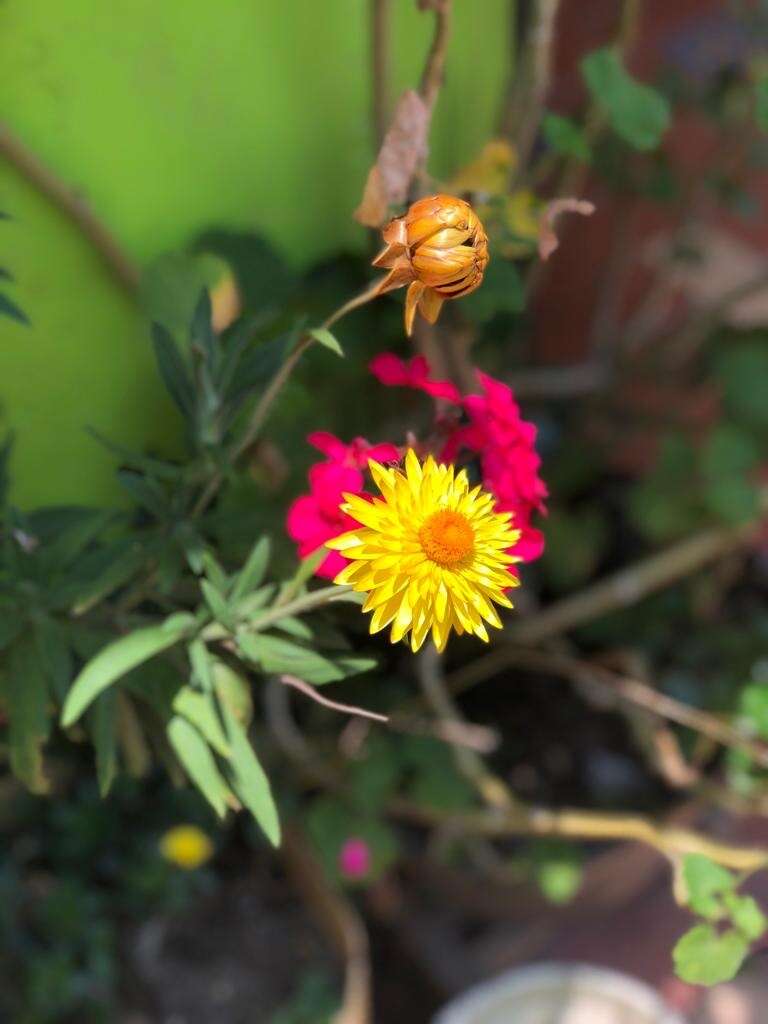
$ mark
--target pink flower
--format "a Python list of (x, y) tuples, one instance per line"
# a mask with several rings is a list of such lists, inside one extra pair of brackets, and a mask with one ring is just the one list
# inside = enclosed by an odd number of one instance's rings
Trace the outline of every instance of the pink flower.
[(373, 359), (369, 365), (369, 369), (380, 382), (387, 386), (402, 386), (420, 390), (434, 398), (443, 399), (456, 404), (460, 403), (461, 399), (458, 389), (449, 381), (431, 380), (429, 364), (423, 356), (416, 356), (407, 363), (391, 353), (381, 353)]
[[(371, 446), (362, 438), (356, 438), (348, 445), (329, 433), (318, 432), (309, 436), (308, 441), (330, 458), (326, 461), (315, 464), (309, 470), (310, 493), (297, 498), (289, 508), (286, 520), (286, 529), (290, 537), (298, 543), (298, 552), (301, 559), (309, 556), (328, 540), (354, 528), (360, 524), (339, 510), (345, 493), (365, 494), (362, 469), (370, 458), (385, 462), (399, 459), (399, 451), (394, 445), (386, 444)], [(316, 575), (333, 579), (348, 562), (339, 552), (329, 552), (316, 571)]]
[(367, 842), (363, 838), (353, 836), (346, 839), (339, 852), (338, 863), (339, 869), (342, 875), (351, 880), (356, 880), (368, 875), (371, 869), (371, 853)]
[(532, 561), (541, 556), (544, 544), (543, 534), (530, 523), (535, 512), (544, 514), (547, 489), (539, 474), (541, 462), (535, 449), (536, 427), (523, 419), (510, 387), (479, 370), (477, 376), (483, 393), (462, 397), (451, 382), (431, 380), (428, 362), (420, 355), (407, 363), (390, 353), (382, 353), (371, 362), (370, 368), (379, 381), (388, 386), (407, 386), (445, 400), (463, 410), (470, 422), (466, 423), (440, 415), (436, 421), (437, 433), (442, 439), (438, 454), (441, 459), (455, 462), (470, 453), (479, 458), (484, 486), (496, 495), (498, 510), (513, 512), (515, 526), (521, 530), (521, 537), (513, 551), (523, 561)]

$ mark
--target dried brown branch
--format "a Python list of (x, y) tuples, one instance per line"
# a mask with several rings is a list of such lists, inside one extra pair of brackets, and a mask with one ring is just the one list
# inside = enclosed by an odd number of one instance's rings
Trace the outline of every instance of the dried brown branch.
[(283, 685), (292, 687), (322, 706), (338, 712), (387, 724), (389, 717), (363, 708), (334, 701), (322, 695), (310, 684), (290, 674), (283, 674), (279, 676), (279, 680)]
[(566, 632), (618, 609), (629, 607), (649, 595), (704, 567), (708, 564), (748, 545), (757, 537), (760, 527), (759, 521), (752, 521), (739, 526), (709, 529), (669, 547), (661, 552), (635, 563), (530, 617), (511, 622), (506, 628), (504, 635), (509, 644), (499, 645), (481, 657), (452, 673), (448, 680), (451, 692), (460, 692), (505, 669), (514, 661), (514, 644), (529, 646)]
[(555, 29), (560, 0), (534, 0), (533, 14), (523, 50), (523, 63), (503, 127), (504, 133), (513, 138), (518, 155), (518, 166), (522, 169), (526, 167), (538, 132), (542, 114), (549, 90), (555, 38)]
[(552, 836), (581, 840), (610, 841), (634, 840), (651, 846), (674, 862), (686, 854), (699, 853), (726, 867), (739, 871), (751, 872), (768, 866), (768, 850), (722, 843), (693, 831), (659, 823), (639, 815), (571, 809), (554, 810), (520, 806), (501, 814), (497, 809), (451, 813), (399, 800), (390, 805), (390, 812), (398, 818), (430, 827), (442, 827), (450, 823), (459, 831), (488, 838), (500, 838), (519, 835)]
[(736, 729), (712, 714), (690, 706), (661, 693), (642, 681), (613, 671), (593, 662), (548, 651), (518, 649), (514, 664), (536, 671), (556, 673), (578, 682), (595, 683), (606, 688), (617, 697), (645, 709), (654, 715), (690, 728), (723, 746), (744, 751), (760, 766), (768, 768), (768, 747)]
[(433, 10), (435, 14), (435, 28), (431, 47), (426, 62), (422, 76), (419, 91), (427, 107), (431, 109), (435, 103), (443, 82), (444, 68), (451, 28), (452, 0), (419, 0), (419, 7), (423, 10)]
[(4, 123), (0, 122), (0, 156), (13, 166), (21, 176), (41, 193), (69, 219), (97, 253), (103, 263), (118, 283), (132, 298), (136, 295), (139, 283), (139, 272), (124, 252), (110, 231), (96, 216), (82, 198), (55, 175)]

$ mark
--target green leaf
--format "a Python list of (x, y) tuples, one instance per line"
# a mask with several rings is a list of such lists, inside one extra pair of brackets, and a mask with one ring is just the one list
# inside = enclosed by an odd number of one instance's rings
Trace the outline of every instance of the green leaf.
[(19, 306), (13, 302), (4, 294), (0, 292), (0, 315), (4, 315), (14, 320), (23, 325), (27, 326), (31, 325), (29, 319)]
[(261, 537), (255, 544), (251, 551), (245, 564), (237, 576), (231, 591), (231, 599), (233, 603), (238, 601), (259, 587), (265, 575), (270, 555), (270, 542), (268, 537)]
[(276, 847), (281, 843), (281, 833), (280, 824), (269, 781), (262, 768), (244, 730), (227, 704), (222, 702), (222, 709), (226, 733), (232, 752), (228, 763), (230, 770), (230, 782), (236, 795), (251, 812), (272, 845)]
[(229, 589), (230, 583), (228, 576), (211, 550), (205, 550), (202, 555), (202, 564), (206, 578), (211, 582), (212, 586), (218, 590), (222, 595), (226, 595)]
[(675, 971), (680, 978), (690, 984), (711, 985), (730, 980), (737, 974), (747, 954), (749, 946), (746, 940), (734, 929), (719, 933), (711, 924), (701, 924), (694, 927), (682, 936), (675, 946), (673, 952)]
[(50, 730), (48, 682), (32, 636), (27, 635), (17, 642), (10, 651), (3, 687), (6, 699), (9, 718), (8, 739), (10, 750), (10, 764), (13, 772), (32, 792), (40, 794), (48, 792), (49, 784), (43, 772), (42, 748)]
[(188, 652), (194, 680), (202, 690), (208, 692), (212, 691), (213, 687), (212, 662), (207, 648), (202, 640), (196, 637), (188, 646)]
[(768, 404), (765, 397), (765, 382), (768, 378), (768, 340), (764, 333), (753, 341), (742, 343), (730, 343), (719, 348), (715, 364), (715, 371), (722, 384), (725, 404), (730, 415), (737, 421), (753, 427), (762, 428), (768, 426)]
[(223, 757), (229, 757), (231, 752), (214, 699), (213, 690), (203, 693), (184, 685), (177, 693), (173, 702), (173, 710), (195, 726), (212, 748)]
[(581, 71), (593, 99), (598, 106), (605, 111), (615, 132), (637, 150), (650, 150), (658, 146), (669, 125), (670, 119), (670, 107), (665, 97), (649, 86), (635, 80), (627, 71), (623, 65), (620, 53), (611, 46), (591, 52), (581, 60)]
[(58, 534), (51, 542), (43, 544), (40, 553), (40, 559), (45, 571), (51, 573), (61, 571), (70, 567), (73, 562), (81, 557), (86, 548), (98, 537), (115, 518), (113, 514), (87, 509), (72, 509), (69, 523)]
[(755, 941), (761, 937), (768, 926), (768, 921), (755, 900), (750, 896), (729, 892), (724, 894), (723, 901), (733, 924), (748, 940)]
[(208, 579), (201, 579), (200, 585), (204, 598), (215, 620), (232, 632), (235, 627), (235, 621), (233, 613), (226, 599), (218, 589)]
[(218, 816), (223, 818), (226, 814), (230, 793), (225, 781), (220, 773), (209, 747), (199, 732), (185, 719), (175, 715), (168, 724), (167, 729), (168, 740), (186, 773), (212, 807)]
[(321, 345), (343, 358), (344, 354), (342, 347), (331, 331), (326, 328), (315, 328), (308, 331), (309, 335)]
[(370, 670), (378, 663), (372, 658), (342, 655), (333, 658), (327, 657), (311, 649), (268, 634), (249, 634), (241, 631), (236, 638), (245, 656), (258, 664), (265, 673), (291, 673), (304, 680), (318, 685), (335, 681)]
[(82, 579), (71, 580), (68, 586), (58, 587), (52, 597), (62, 601), (76, 617), (82, 615), (116, 590), (126, 585), (139, 572), (145, 561), (145, 553), (140, 544), (132, 540), (123, 540), (100, 550), (85, 558), (78, 564), (78, 573)]
[(768, 682), (756, 682), (750, 684), (742, 691), (740, 699), (740, 712), (747, 719), (757, 735), (764, 740), (768, 740)]
[[(178, 338), (186, 337), (199, 307), (201, 292), (208, 298), (208, 288), (229, 271), (225, 262), (217, 257), (179, 252), (170, 252), (159, 255), (143, 272), (140, 287), (140, 300), (149, 320), (160, 325)], [(196, 324), (199, 338), (200, 320)]]
[(152, 337), (157, 363), (162, 378), (173, 400), (185, 418), (191, 421), (194, 417), (196, 401), (195, 390), (187, 367), (178, 350), (176, 343), (166, 329), (156, 322), (152, 327)]
[(693, 911), (711, 920), (716, 920), (723, 916), (723, 905), (720, 898), (724, 893), (731, 892), (735, 886), (735, 878), (730, 872), (703, 855), (698, 854), (685, 855), (683, 863), (683, 878), (687, 892), (688, 904)]
[(192, 616), (183, 614), (173, 616), (160, 625), (143, 628), (116, 640), (99, 652), (82, 670), (75, 680), (69, 693), (62, 712), (62, 726), (67, 729), (75, 722), (98, 695), (128, 672), (149, 659), (173, 646), (189, 633), (196, 623)]
[(591, 159), (591, 148), (582, 130), (574, 121), (569, 118), (551, 113), (546, 113), (542, 122), (542, 131), (546, 141), (552, 149), (561, 154), (573, 157), (587, 164)]
[(64, 626), (53, 618), (45, 617), (36, 621), (34, 634), (38, 652), (40, 663), (49, 681), (50, 691), (60, 703), (64, 701), (72, 681), (74, 673), (73, 656), (71, 641)]
[(555, 840), (542, 840), (532, 845), (532, 851), (536, 881), (545, 897), (552, 903), (561, 904), (569, 902), (577, 893), (583, 877), (583, 857), (580, 850), (573, 844)]
[(462, 308), (472, 320), (482, 324), (489, 320), (497, 313), (520, 313), (525, 307), (525, 293), (523, 283), (515, 264), (498, 256), (489, 263), (481, 287), (465, 298), (462, 303)]
[(96, 756), (96, 767), (99, 792), (102, 798), (108, 795), (117, 772), (117, 693), (109, 689), (95, 701), (89, 713), (89, 729)]
[(280, 598), (280, 603), (286, 603), (298, 594), (328, 554), (326, 547), (321, 547), (316, 551), (302, 559), (295, 574), (282, 588)]

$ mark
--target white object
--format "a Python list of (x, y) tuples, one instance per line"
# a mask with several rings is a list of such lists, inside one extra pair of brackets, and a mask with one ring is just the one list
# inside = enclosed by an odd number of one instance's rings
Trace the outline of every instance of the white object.
[(684, 1019), (669, 1009), (649, 986), (629, 976), (610, 970), (579, 964), (546, 964), (510, 971), (472, 989), (445, 1008), (435, 1019), (434, 1024), (685, 1024)]

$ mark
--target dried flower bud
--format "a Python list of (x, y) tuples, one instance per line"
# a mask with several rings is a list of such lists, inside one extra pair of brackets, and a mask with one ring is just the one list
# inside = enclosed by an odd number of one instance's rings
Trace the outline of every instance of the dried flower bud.
[(416, 201), (402, 217), (394, 219), (382, 232), (386, 246), (373, 262), (375, 266), (388, 268), (390, 272), (382, 282), (379, 291), (383, 293), (408, 284), (405, 312), (406, 334), (411, 335), (416, 309), (431, 323), (435, 322), (444, 300), (468, 295), (480, 285), (489, 258), (486, 234), (477, 215), (469, 204), (459, 198), (439, 194)]

